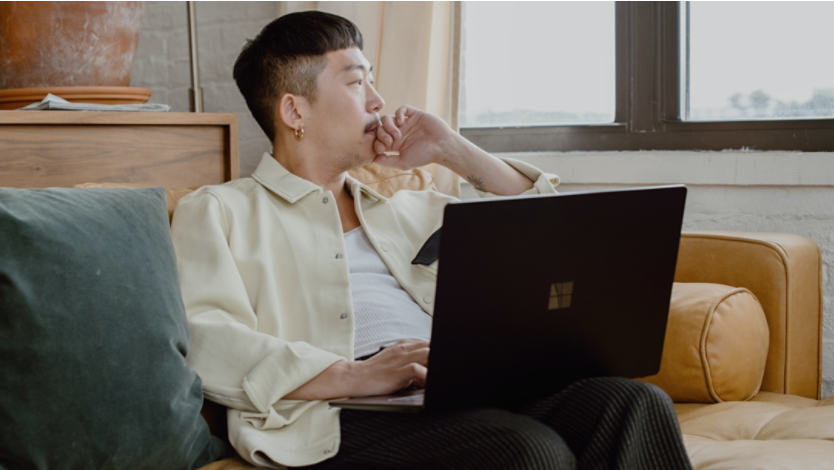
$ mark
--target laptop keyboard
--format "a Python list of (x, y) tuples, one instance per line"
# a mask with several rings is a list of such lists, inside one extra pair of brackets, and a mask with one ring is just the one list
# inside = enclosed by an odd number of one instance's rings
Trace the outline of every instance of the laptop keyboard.
[(388, 399), (389, 402), (408, 403), (422, 402), (424, 398), (423, 393), (418, 395), (413, 395), (407, 396)]

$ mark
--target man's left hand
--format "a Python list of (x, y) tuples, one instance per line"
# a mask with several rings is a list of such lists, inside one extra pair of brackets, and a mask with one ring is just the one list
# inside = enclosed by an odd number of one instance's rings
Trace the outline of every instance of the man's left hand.
[[(376, 128), (376, 139), (374, 143), (374, 150), (377, 154), (374, 162), (383, 166), (392, 167), (400, 169), (411, 169), (431, 163), (437, 163), (440, 157), (445, 153), (444, 149), (453, 143), (458, 135), (440, 118), (407, 105), (397, 109), (394, 115), (385, 115), (381, 117), (381, 125)], [(384, 152), (398, 152), (398, 155), (389, 155)]]

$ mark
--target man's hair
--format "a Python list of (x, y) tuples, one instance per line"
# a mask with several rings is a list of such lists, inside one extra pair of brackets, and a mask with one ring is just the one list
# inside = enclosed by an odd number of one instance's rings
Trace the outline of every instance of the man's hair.
[(325, 53), (355, 47), (363, 50), (363, 38), (358, 28), (350, 21), (337, 15), (316, 11), (305, 11), (285, 15), (268, 24), (253, 41), (249, 39), (234, 64), (233, 75), (237, 85), (256, 121), (271, 140), (275, 139), (275, 103), (286, 93), (304, 97), (311, 103), (316, 101), (317, 78), (327, 65)]

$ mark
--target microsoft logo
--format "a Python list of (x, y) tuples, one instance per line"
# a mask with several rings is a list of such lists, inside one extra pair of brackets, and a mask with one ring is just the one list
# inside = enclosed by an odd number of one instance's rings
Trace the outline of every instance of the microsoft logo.
[(570, 307), (573, 288), (573, 282), (566, 282), (562, 283), (557, 283), (551, 284), (551, 287), (548, 310), (562, 309)]

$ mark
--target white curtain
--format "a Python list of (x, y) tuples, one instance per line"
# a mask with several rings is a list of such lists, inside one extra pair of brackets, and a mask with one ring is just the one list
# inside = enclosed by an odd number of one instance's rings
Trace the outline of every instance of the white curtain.
[[(355, 23), (362, 33), (364, 41), (363, 53), (374, 67), (376, 87), (386, 103), (382, 113), (391, 114), (400, 106), (408, 104), (444, 119), (454, 130), (458, 130), (457, 111), (458, 107), (461, 2), (431, 1), (427, 2), (279, 2), (279, 10), (282, 14), (305, 10), (319, 10), (345, 17)], [(423, 169), (433, 174), (437, 188), (459, 197), (457, 175), (443, 167), (431, 165)]]

